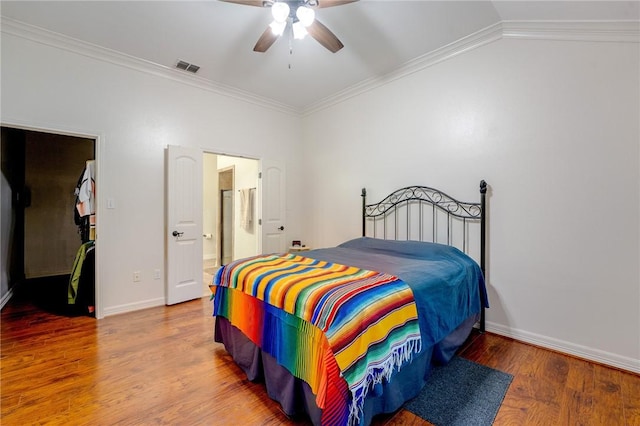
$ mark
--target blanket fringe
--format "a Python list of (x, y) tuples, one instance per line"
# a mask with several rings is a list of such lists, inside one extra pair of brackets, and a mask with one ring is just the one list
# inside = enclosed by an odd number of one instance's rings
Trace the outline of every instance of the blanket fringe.
[(364, 401), (370, 389), (384, 380), (389, 381), (392, 375), (395, 371), (400, 369), (403, 364), (409, 362), (413, 359), (413, 355), (418, 353), (422, 350), (421, 339), (419, 335), (408, 340), (398, 347), (394, 348), (388, 358), (382, 364), (368, 370), (365, 378), (358, 386), (351, 390), (352, 395), (352, 399), (349, 411), (348, 426), (354, 426), (360, 424), (364, 406)]

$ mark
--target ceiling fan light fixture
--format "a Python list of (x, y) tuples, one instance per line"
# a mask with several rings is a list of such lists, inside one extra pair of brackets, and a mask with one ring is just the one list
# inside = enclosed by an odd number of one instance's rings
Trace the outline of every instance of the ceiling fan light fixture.
[(309, 7), (303, 6), (299, 6), (296, 11), (296, 15), (300, 22), (306, 27), (310, 26), (313, 22), (315, 18), (315, 11)]
[(360, 0), (220, 0), (225, 2), (265, 8), (269, 7), (275, 21), (270, 24), (262, 33), (253, 48), (254, 52), (264, 53), (286, 32), (289, 39), (289, 49), (292, 53), (292, 39), (303, 39), (308, 34), (330, 52), (335, 53), (345, 47), (332, 31), (315, 18), (315, 7), (326, 8), (356, 2)]
[(290, 12), (289, 4), (282, 2), (275, 2), (272, 6), (271, 10), (273, 18), (277, 22), (286, 22)]
[(298, 21), (292, 24), (294, 25), (292, 26), (294, 39), (304, 39), (304, 38), (308, 33), (308, 32), (302, 22)]
[(279, 22), (275, 20), (269, 25), (274, 35), (278, 36), (282, 35), (285, 29), (286, 25), (286, 21)]

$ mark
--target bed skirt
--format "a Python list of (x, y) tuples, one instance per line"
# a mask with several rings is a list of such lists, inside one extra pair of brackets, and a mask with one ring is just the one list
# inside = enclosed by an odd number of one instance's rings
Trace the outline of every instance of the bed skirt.
[[(314, 425), (320, 425), (321, 409), (317, 407), (314, 396), (309, 386), (303, 381), (293, 376), (270, 355), (259, 348), (225, 318), (218, 315), (215, 319), (214, 340), (223, 344), (236, 363), (245, 373), (250, 381), (264, 381), (268, 397), (280, 403), (284, 413), (291, 417), (308, 416)], [(395, 373), (390, 381), (375, 385), (367, 395), (359, 425), (369, 425), (376, 414), (395, 412), (407, 401), (417, 396), (430, 374), (432, 366), (447, 363), (467, 338), (478, 318), (475, 314), (458, 326), (449, 336), (430, 348), (423, 348), (422, 352), (414, 358), (412, 362), (403, 366), (401, 370)]]

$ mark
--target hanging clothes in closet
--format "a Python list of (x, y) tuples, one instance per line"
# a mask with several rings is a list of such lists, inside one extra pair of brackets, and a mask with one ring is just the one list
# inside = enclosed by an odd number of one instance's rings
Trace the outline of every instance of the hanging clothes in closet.
[(95, 271), (95, 241), (88, 241), (80, 246), (75, 258), (73, 267), (70, 278), (68, 289), (68, 304), (73, 313), (94, 315), (95, 297), (95, 285), (94, 281)]
[(95, 240), (95, 160), (87, 161), (84, 169), (79, 179), (75, 190), (76, 202), (74, 212), (75, 222), (78, 228), (82, 243)]
[(68, 304), (70, 313), (93, 315), (95, 310), (95, 216), (95, 196), (96, 192), (95, 175), (95, 160), (86, 161), (85, 167), (78, 181), (75, 191), (76, 198), (74, 209), (74, 218), (82, 243), (76, 255), (68, 286)]

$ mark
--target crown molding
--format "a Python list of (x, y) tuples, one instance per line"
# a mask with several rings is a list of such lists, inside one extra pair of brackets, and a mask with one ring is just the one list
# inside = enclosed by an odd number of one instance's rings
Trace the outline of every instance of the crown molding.
[(113, 64), (167, 79), (238, 100), (246, 102), (265, 108), (300, 117), (300, 112), (294, 107), (238, 89), (234, 87), (215, 82), (193, 75), (186, 74), (181, 71), (96, 45), (2, 16), (0, 20), (0, 32), (56, 48), (64, 50), (97, 60)]
[(640, 21), (502, 21), (502, 38), (567, 41), (635, 43), (640, 42)]
[(367, 79), (335, 94), (312, 104), (303, 109), (303, 115), (308, 115), (366, 92), (419, 71), (468, 51), (500, 39), (502, 35), (501, 23), (497, 23), (419, 57), (407, 62), (398, 68), (384, 75)]
[(403, 77), (427, 68), (438, 63), (500, 39), (520, 39), (543, 40), (597, 42), (613, 42), (640, 43), (640, 21), (502, 21), (408, 62), (387, 74), (365, 80), (324, 99), (305, 107), (302, 111), (303, 116), (309, 115), (386, 84)]
[(12, 35), (102, 61), (158, 76), (262, 107), (299, 117), (309, 115), (342, 102), (346, 100), (422, 70), (443, 61), (501, 39), (545, 40), (566, 41), (640, 43), (640, 21), (501, 21), (410, 61), (386, 74), (367, 79), (300, 109), (229, 86), (196, 76), (186, 74), (174, 69), (34, 26), (2, 16), (0, 23), (1, 32)]

